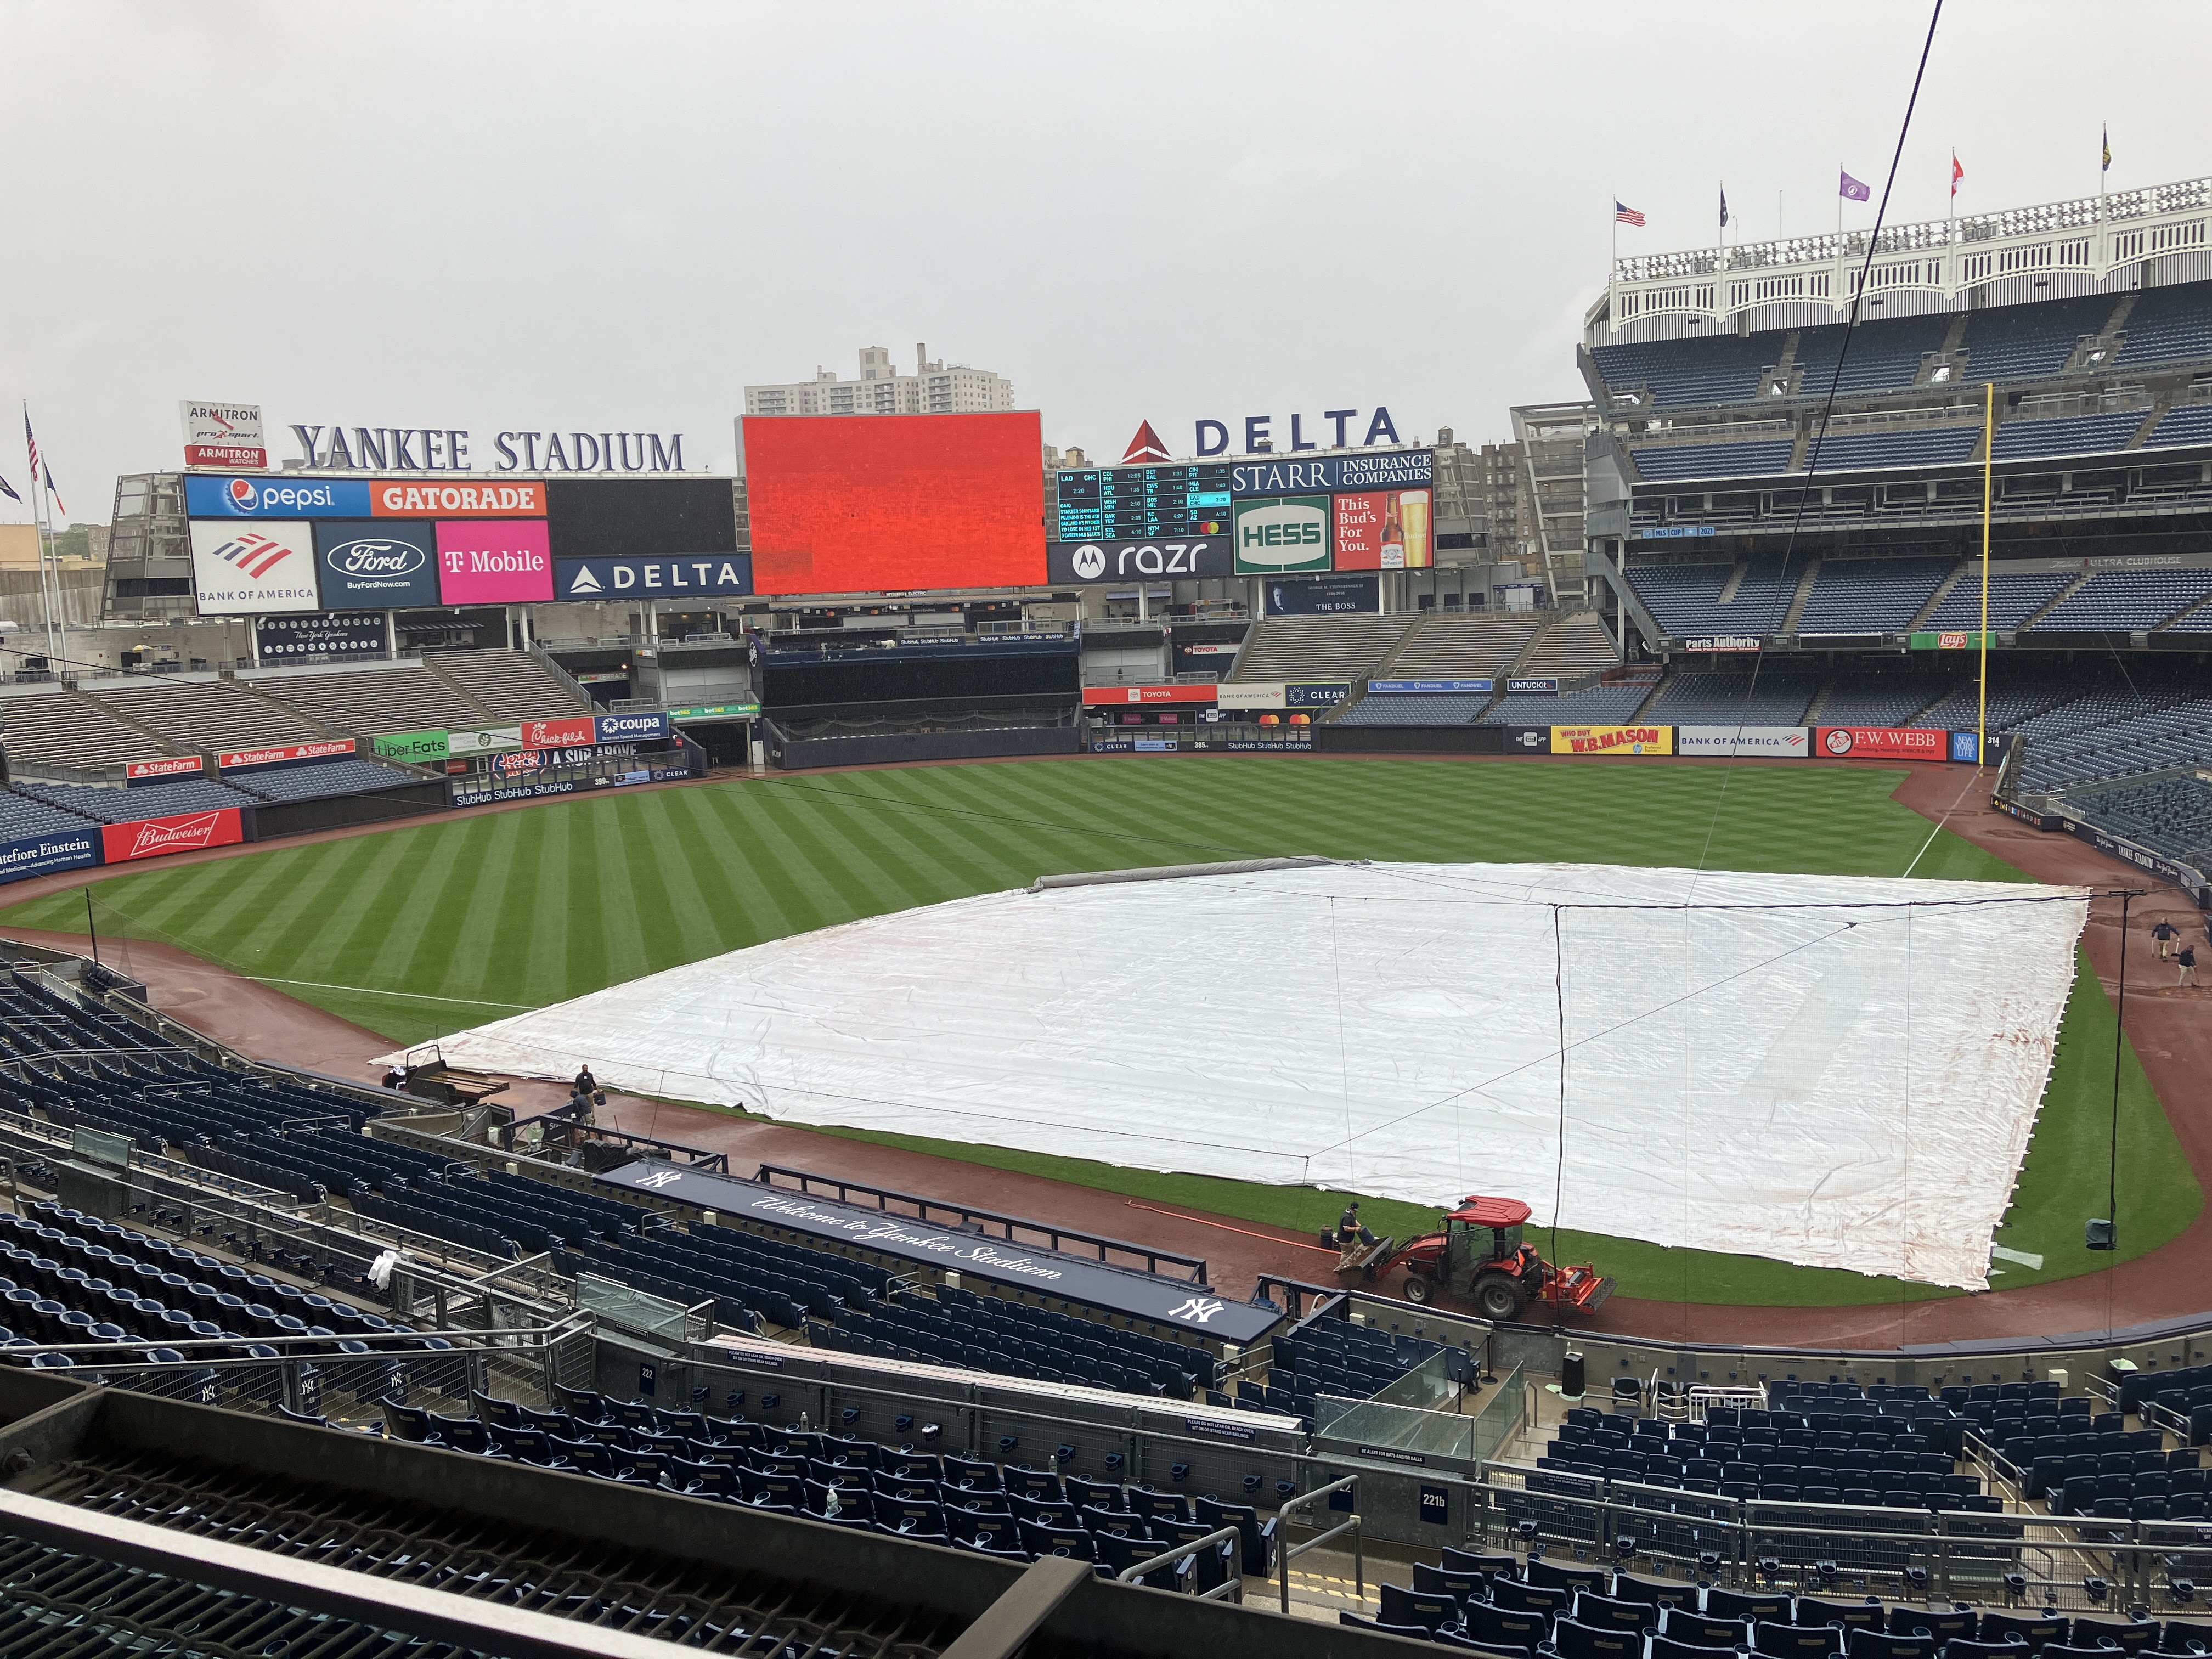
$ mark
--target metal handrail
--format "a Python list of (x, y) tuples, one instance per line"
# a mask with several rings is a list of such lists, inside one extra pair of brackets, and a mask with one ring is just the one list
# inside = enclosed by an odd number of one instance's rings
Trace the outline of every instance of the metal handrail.
[[(1115, 1575), (1119, 1582), (1133, 1583), (1157, 1568), (1196, 1555), (1199, 1552), (1226, 1540), (1242, 1540), (1242, 1528), (1233, 1525), (1218, 1529), (1185, 1545), (1134, 1565)], [(1227, 1574), (1224, 1583), (1211, 1589), (1196, 1593), (1198, 1599), (1231, 1598), (1241, 1605), (1243, 1584), (1241, 1571)]]
[(1297, 1557), (1318, 1547), (1348, 1529), (1352, 1532), (1355, 1567), (1355, 1599), (1364, 1602), (1364, 1540), (1360, 1531), (1361, 1519), (1356, 1510), (1345, 1521), (1299, 1544), (1292, 1545), (1285, 1533), (1293, 1512), (1318, 1498), (1340, 1490), (1355, 1490), (1360, 1477), (1351, 1474), (1286, 1500), (1277, 1510), (1278, 1553), (1281, 1612), (1287, 1615), (1290, 1609), (1289, 1573), (1291, 1562)]

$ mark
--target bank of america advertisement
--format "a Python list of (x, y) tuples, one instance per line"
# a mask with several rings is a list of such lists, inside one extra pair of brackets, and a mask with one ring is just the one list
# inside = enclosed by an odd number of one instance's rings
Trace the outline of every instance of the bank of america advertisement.
[(198, 612), (204, 616), (248, 616), (310, 611), (319, 609), (312, 525), (309, 520), (254, 520), (243, 521), (193, 520), (190, 526), (194, 583)]

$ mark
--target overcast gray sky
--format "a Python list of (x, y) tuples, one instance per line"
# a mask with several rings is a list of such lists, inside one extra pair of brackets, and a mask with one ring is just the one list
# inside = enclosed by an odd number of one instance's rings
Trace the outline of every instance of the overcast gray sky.
[[(288, 455), (287, 423), (472, 428), (480, 467), (499, 428), (682, 430), (687, 462), (727, 470), (743, 384), (854, 371), (858, 346), (884, 344), (909, 369), (915, 348), (1008, 374), (1051, 441), (1116, 457), (1142, 417), (1188, 453), (1195, 418), (1301, 412), (1388, 404), (1401, 435), (1506, 438), (1510, 404), (1580, 396), (1571, 359), (1581, 314), (1604, 282), (1615, 194), (1650, 219), (1620, 234), (1623, 252), (1709, 245), (1721, 181), (1750, 236), (1834, 228), (1838, 163), (1881, 191), (1929, 10), (1927, 3), (1437, 4), (908, 4), (207, 3), (0, 1), (0, 191), (11, 255), (0, 278), (0, 399), (27, 401), (63, 495), (81, 519), (107, 520), (115, 475), (179, 463), (179, 398), (259, 401)], [(2212, 13), (2203, 5), (1949, 0), (1889, 218), (1942, 216), (1951, 147), (1966, 165), (1962, 212), (2094, 192), (2100, 122), (2111, 120), (2115, 189), (2210, 173), (2199, 96)], [(21, 446), (0, 441), (0, 476), (23, 487)]]

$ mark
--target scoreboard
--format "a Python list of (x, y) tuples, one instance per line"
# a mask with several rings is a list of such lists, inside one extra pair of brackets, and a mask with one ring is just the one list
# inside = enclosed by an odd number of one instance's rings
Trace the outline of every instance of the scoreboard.
[(1227, 537), (1231, 526), (1231, 466), (1188, 464), (1065, 471), (1056, 473), (1058, 526), (1055, 541), (1079, 542), (1164, 537)]

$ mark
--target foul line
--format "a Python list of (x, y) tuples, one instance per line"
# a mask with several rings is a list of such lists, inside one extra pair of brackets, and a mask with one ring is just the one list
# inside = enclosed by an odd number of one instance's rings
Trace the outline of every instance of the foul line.
[(272, 977), (252, 974), (251, 969), (236, 970), (264, 983), (337, 990), (349, 993), (447, 1003), (461, 1006), (492, 1006), (526, 1012), (532, 1011), (537, 1005), (519, 1005), (480, 999), (462, 999), (356, 986)]
[(1273, 1243), (1334, 1255), (1341, 1254), (1337, 1249), (1293, 1240), (1286, 1240), (1218, 1221), (1157, 1207), (1133, 1199), (1127, 1199), (1127, 1206), (1174, 1218), (1230, 1231)]

